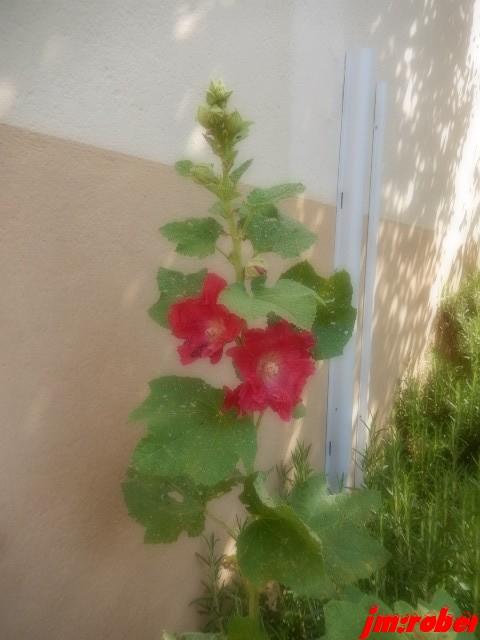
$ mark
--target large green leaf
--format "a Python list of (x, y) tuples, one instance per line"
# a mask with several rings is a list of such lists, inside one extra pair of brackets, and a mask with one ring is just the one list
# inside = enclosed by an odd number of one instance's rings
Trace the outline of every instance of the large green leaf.
[(350, 584), (368, 576), (385, 564), (388, 559), (388, 554), (380, 544), (370, 536), (365, 526), (373, 511), (379, 504), (379, 497), (377, 493), (366, 490), (360, 490), (349, 493), (329, 494), (327, 488), (324, 476), (315, 474), (294, 489), (289, 497), (289, 503), (302, 520), (317, 534), (322, 543), (325, 565), (327, 573), (335, 583), (342, 585)]
[(246, 213), (243, 229), (245, 235), (251, 242), (254, 249), (257, 253), (275, 252), (285, 258), (299, 256), (302, 252), (310, 247), (316, 240), (316, 236), (301, 223), (284, 214), (280, 213), (273, 204), (258, 206)]
[(176, 251), (181, 254), (201, 258), (213, 254), (215, 250), (217, 240), (223, 232), (223, 228), (214, 218), (209, 217), (205, 218), (190, 218), (180, 221), (175, 221), (162, 226), (160, 230), (163, 235), (169, 240), (176, 243)]
[(336, 524), (340, 521), (348, 521), (358, 526), (362, 526), (368, 521), (372, 514), (381, 507), (381, 498), (380, 493), (374, 490), (356, 490), (352, 492), (333, 493), (329, 492), (326, 477), (322, 474), (313, 474), (305, 481), (295, 486), (289, 497), (289, 502), (296, 512), (315, 529)]
[(331, 593), (332, 586), (325, 572), (321, 543), (315, 534), (298, 516), (288, 504), (271, 498), (266, 490), (264, 477), (260, 474), (250, 476), (246, 481), (241, 499), (252, 514), (260, 516), (242, 530), (237, 541), (237, 557), (242, 574), (260, 588), (272, 579), (287, 586), (300, 595), (311, 596), (321, 596)]
[(130, 515), (146, 528), (144, 539), (146, 543), (167, 543), (175, 541), (181, 533), (185, 532), (192, 537), (200, 535), (204, 529), (205, 521), (205, 508), (208, 501), (229, 491), (239, 481), (236, 476), (225, 480), (212, 487), (208, 487), (196, 485), (187, 477), (168, 478), (146, 473), (140, 473), (131, 467), (122, 486), (124, 498)]
[(157, 277), (157, 281), (160, 294), (159, 300), (149, 309), (149, 313), (152, 318), (162, 326), (168, 328), (168, 312), (171, 305), (175, 302), (186, 297), (196, 296), (200, 293), (207, 271), (205, 268), (197, 272), (189, 274), (184, 274), (180, 272), (164, 268), (160, 268)]
[(319, 542), (305, 536), (300, 527), (287, 520), (279, 518), (261, 518), (254, 521), (243, 530), (237, 541), (237, 557), (242, 573), (260, 588), (273, 579), (289, 587), (299, 595), (314, 597), (330, 594), (332, 590), (325, 573), (325, 567)]
[(230, 621), (228, 627), (228, 640), (268, 640), (268, 637), (265, 632), (261, 629), (257, 620), (247, 617), (234, 616)]
[(234, 283), (224, 290), (219, 298), (221, 302), (236, 314), (249, 322), (272, 313), (304, 329), (311, 329), (317, 310), (318, 299), (312, 290), (293, 280), (284, 279), (280, 280), (272, 287), (266, 287), (263, 281), (259, 278), (252, 282), (252, 293), (248, 293), (243, 285), (239, 283)]
[(247, 417), (239, 419), (234, 413), (223, 410), (224, 391), (214, 388), (199, 379), (168, 376), (150, 382), (150, 395), (132, 414), (132, 419), (146, 421), (149, 433), (139, 442), (133, 454), (132, 465), (138, 472), (170, 477), (187, 476), (196, 484), (210, 486), (214, 485), (233, 474), (240, 460), (248, 471), (252, 468), (256, 452), (256, 433), (252, 420)]
[(196, 487), (188, 478), (178, 478), (174, 480), (150, 474), (139, 473), (133, 469), (129, 469), (126, 480), (123, 484), (123, 493), (130, 515), (145, 527), (145, 543), (166, 543), (174, 541), (184, 531), (190, 536), (197, 536), (201, 534), (204, 528), (204, 509), (209, 496), (207, 490)]
[(277, 202), (284, 199), (294, 197), (304, 192), (305, 188), (303, 184), (299, 183), (285, 183), (265, 189), (258, 188), (249, 193), (246, 202), (248, 206), (256, 207)]
[(305, 261), (295, 265), (280, 277), (303, 284), (317, 293), (321, 301), (318, 305), (312, 331), (316, 338), (316, 344), (313, 355), (317, 359), (326, 359), (341, 355), (345, 346), (351, 337), (356, 317), (356, 310), (351, 306), (352, 294), (352, 287), (349, 274), (345, 271), (339, 271), (335, 273), (328, 279), (324, 278), (317, 274), (309, 262)]

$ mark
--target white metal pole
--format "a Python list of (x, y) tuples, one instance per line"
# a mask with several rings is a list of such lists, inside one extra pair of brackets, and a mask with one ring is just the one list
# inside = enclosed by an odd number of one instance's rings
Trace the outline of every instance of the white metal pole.
[[(353, 304), (358, 306), (361, 271), (362, 240), (365, 217), (368, 211), (368, 193), (371, 159), (375, 85), (375, 60), (373, 50), (361, 49), (346, 53), (346, 58), (338, 180), (334, 267), (338, 269), (347, 269), (351, 275), (354, 293)], [(329, 364), (329, 377), (327, 403), (326, 471), (331, 488), (338, 487), (339, 483), (349, 484), (353, 481), (352, 448), (353, 427), (357, 418), (354, 405), (356, 353), (356, 331), (342, 356), (331, 360)]]
[[(382, 190), (383, 156), (387, 95), (387, 86), (384, 81), (377, 84), (375, 99), (374, 124), (370, 186), (370, 198), (365, 263), (364, 289), (363, 296), (363, 313), (361, 337), (361, 354), (359, 384), (359, 404), (356, 431), (356, 451), (360, 457), (365, 450), (368, 441), (369, 417), (369, 394), (372, 350), (374, 299), (377, 255), (378, 231), (382, 201)], [(356, 460), (355, 473), (355, 484), (360, 485), (363, 477), (361, 468), (359, 464), (360, 460)]]

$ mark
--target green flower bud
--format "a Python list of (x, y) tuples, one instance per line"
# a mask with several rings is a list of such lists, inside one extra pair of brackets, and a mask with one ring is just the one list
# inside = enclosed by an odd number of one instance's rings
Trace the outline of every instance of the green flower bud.
[(265, 262), (262, 258), (253, 258), (245, 265), (245, 279), (253, 279), (266, 274), (267, 270), (267, 266)]
[(222, 81), (212, 81), (209, 86), (206, 96), (206, 100), (209, 106), (217, 106), (223, 109), (226, 107), (229, 98), (233, 92), (228, 90), (225, 86)]

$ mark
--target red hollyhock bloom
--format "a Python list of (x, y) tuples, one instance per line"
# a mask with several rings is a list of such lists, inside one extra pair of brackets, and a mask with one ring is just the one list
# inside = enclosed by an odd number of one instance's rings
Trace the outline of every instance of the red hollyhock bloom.
[(187, 298), (173, 304), (170, 308), (168, 318), (173, 334), (178, 338), (185, 340), (178, 350), (182, 364), (188, 364), (202, 357), (208, 357), (212, 363), (218, 362), (222, 355), (224, 345), (234, 340), (241, 332), (245, 325), (244, 321), (228, 311), (226, 307), (217, 303), (218, 296), (227, 284), (224, 279), (215, 274), (207, 274), (203, 284), (203, 289), (198, 297)]
[(241, 345), (233, 347), (226, 353), (232, 357), (236, 369), (243, 382), (233, 390), (226, 388), (225, 409), (236, 408), (240, 414), (262, 411), (268, 407), (274, 410), (284, 420), (291, 419), (293, 410), (299, 402), (307, 378), (315, 372), (315, 367), (311, 352), (314, 342), (313, 335), (307, 331), (298, 331), (285, 321), (281, 321), (265, 329), (252, 329), (244, 332)]

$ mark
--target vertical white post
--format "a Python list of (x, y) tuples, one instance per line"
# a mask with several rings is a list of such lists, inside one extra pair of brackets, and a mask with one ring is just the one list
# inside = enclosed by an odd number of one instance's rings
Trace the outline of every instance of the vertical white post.
[[(372, 344), (373, 336), (373, 322), (374, 300), (377, 253), (378, 234), (382, 197), (382, 177), (385, 122), (387, 95), (387, 86), (385, 82), (377, 83), (375, 98), (374, 127), (373, 135), (370, 187), (370, 198), (365, 263), (364, 289), (363, 296), (363, 312), (361, 336), (361, 355), (359, 381), (359, 394), (355, 449), (360, 456), (364, 452), (368, 439), (369, 412), (368, 414)], [(355, 468), (355, 484), (360, 485), (363, 477), (361, 467), (357, 464)]]
[[(361, 272), (362, 240), (364, 229), (364, 219), (368, 211), (368, 199), (371, 158), (375, 87), (375, 62), (373, 50), (361, 49), (347, 53), (346, 59), (339, 164), (334, 265), (335, 269), (347, 269), (351, 276), (353, 287), (353, 305), (358, 307)], [(350, 485), (353, 479), (352, 450), (353, 427), (357, 420), (357, 413), (354, 401), (356, 377), (356, 331), (342, 356), (331, 360), (329, 366), (326, 454), (326, 471), (331, 488), (335, 488), (341, 483)]]

